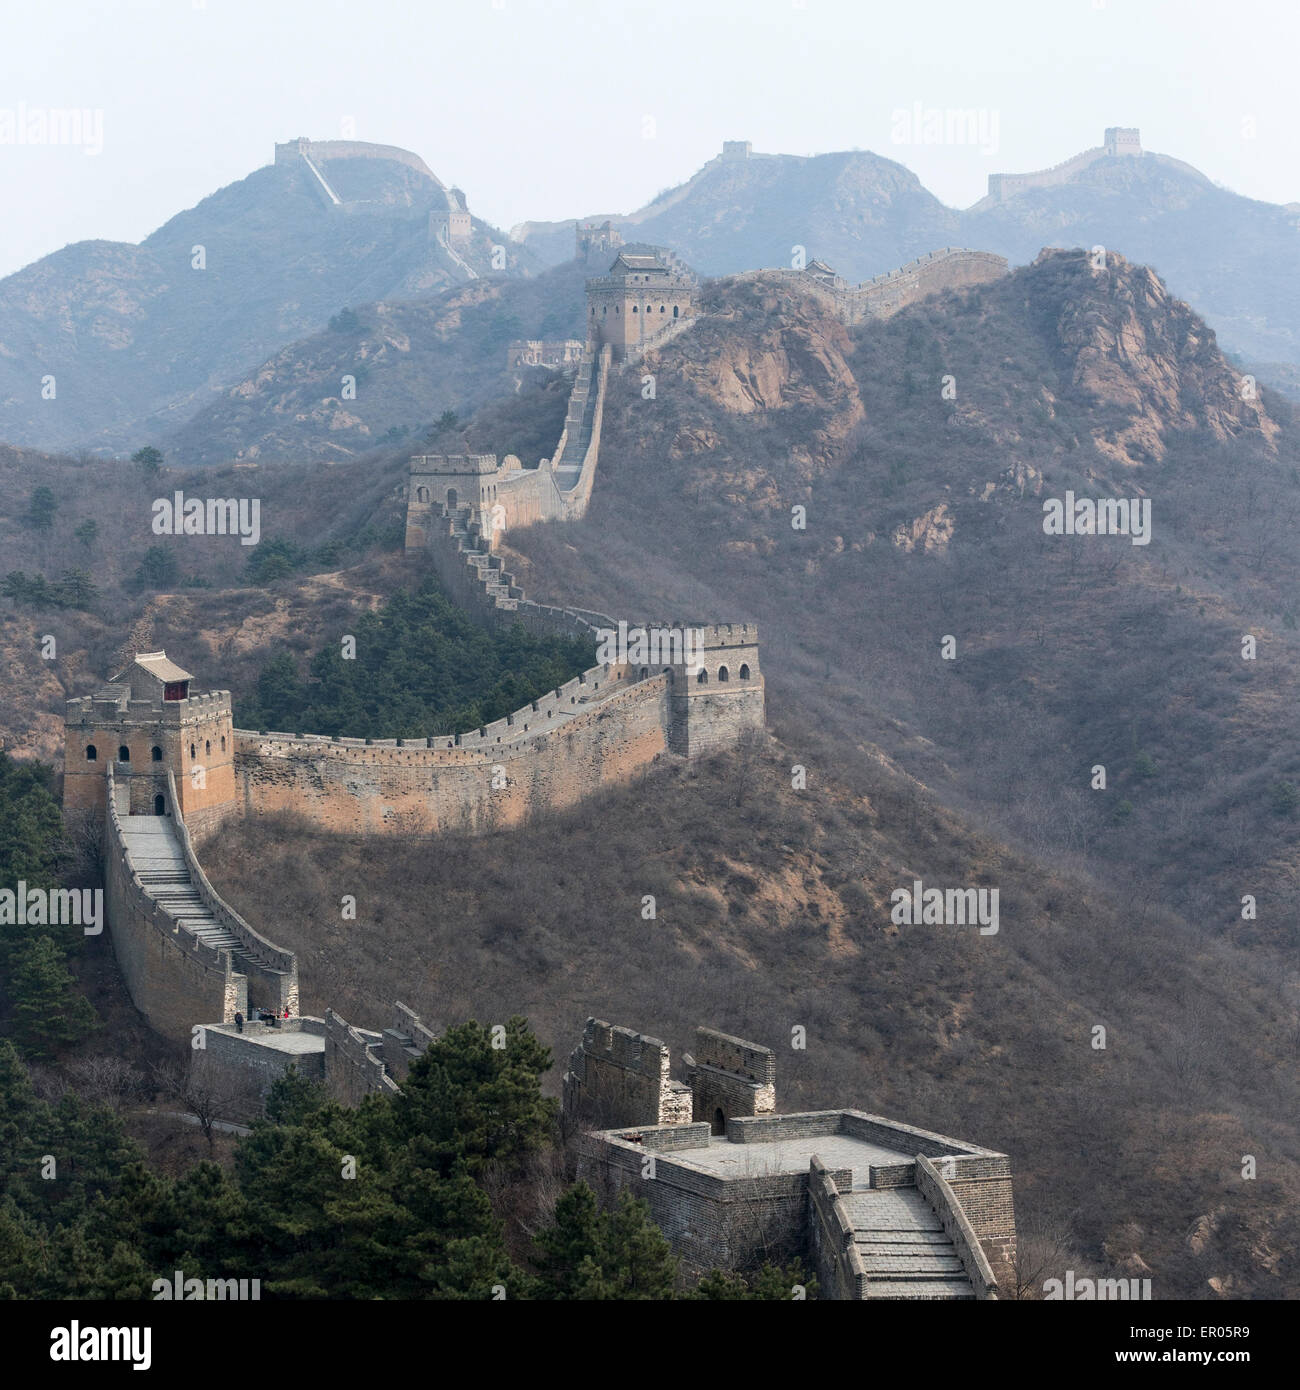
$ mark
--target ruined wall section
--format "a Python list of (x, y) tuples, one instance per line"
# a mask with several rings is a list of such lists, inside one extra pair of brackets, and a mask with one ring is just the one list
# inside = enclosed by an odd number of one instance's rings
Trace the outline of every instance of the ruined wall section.
[(327, 1009), (324, 1021), (323, 1075), (326, 1087), (333, 1099), (355, 1107), (369, 1094), (398, 1095), (401, 1081), (407, 1075), (411, 1061), (423, 1053), (437, 1036), (413, 1011), (399, 1001), (393, 1004), (393, 1026), (381, 1032), (354, 1027), (332, 1010)]
[(571, 1055), (563, 1080), (562, 1103), (566, 1130), (608, 1128), (625, 1125), (677, 1125), (691, 1121), (691, 1099), (687, 1087), (671, 1078), (669, 1048), (660, 1040), (589, 1017), (580, 1043)]
[(771, 1049), (701, 1026), (696, 1032), (695, 1055), (684, 1058), (687, 1079), (692, 1095), (692, 1119), (698, 1123), (709, 1123), (717, 1134), (726, 1134), (728, 1122), (734, 1117), (748, 1117), (773, 1114), (776, 1103), (775, 1055)]

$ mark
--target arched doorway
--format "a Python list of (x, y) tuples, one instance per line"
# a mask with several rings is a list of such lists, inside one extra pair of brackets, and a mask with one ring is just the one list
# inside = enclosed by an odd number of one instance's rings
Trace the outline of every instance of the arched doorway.
[(455, 510), (458, 506), (458, 493), (456, 488), (448, 488), (446, 495), (446, 504), (449, 510)]
[(154, 812), (155, 816), (162, 816), (166, 814), (165, 805), (165, 798), (163, 794), (157, 794), (154, 798)]
[(725, 1136), (726, 1130), (726, 1121), (721, 1107), (715, 1109), (712, 1127), (712, 1133), (715, 1135)]

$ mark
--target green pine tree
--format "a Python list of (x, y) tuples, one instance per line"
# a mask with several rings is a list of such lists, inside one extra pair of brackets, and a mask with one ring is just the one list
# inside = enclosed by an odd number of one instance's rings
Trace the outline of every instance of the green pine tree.
[(14, 1036), (24, 1054), (32, 1059), (49, 1060), (61, 1047), (84, 1038), (99, 1022), (88, 1000), (78, 992), (74, 978), (64, 965), (64, 953), (52, 938), (42, 935), (30, 939), (16, 954), (11, 990), (14, 1003)]
[(651, 1217), (647, 1202), (625, 1189), (620, 1193), (613, 1211), (605, 1215), (596, 1250), (579, 1264), (572, 1297), (584, 1300), (664, 1301), (674, 1299), (679, 1263), (662, 1233)]
[(559, 1300), (569, 1300), (577, 1297), (578, 1272), (584, 1260), (598, 1249), (603, 1221), (594, 1192), (585, 1182), (578, 1182), (557, 1200), (552, 1225), (536, 1239), (540, 1257), (537, 1262), (546, 1297)]

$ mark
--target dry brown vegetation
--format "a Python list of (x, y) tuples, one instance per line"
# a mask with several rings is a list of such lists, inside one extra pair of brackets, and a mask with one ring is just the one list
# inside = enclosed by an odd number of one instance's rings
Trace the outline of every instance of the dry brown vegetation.
[[(1271, 999), (1266, 973), (1160, 908), (1111, 901), (1087, 881), (1053, 872), (970, 829), (876, 757), (864, 760), (848, 783), (818, 772), (804, 794), (790, 790), (791, 751), (776, 744), (685, 769), (673, 768), (507, 835), (400, 842), (316, 837), (294, 821), (241, 823), (204, 851), (213, 880), (247, 918), (298, 952), (307, 1011), (333, 1007), (359, 1025), (385, 1026), (389, 999), (401, 998), (439, 1027), (471, 1017), (491, 1022), (521, 1012), (562, 1059), (592, 1014), (665, 1037), (678, 1057), (701, 1021), (778, 1048), (780, 1108), (852, 1105), (965, 1136), (1014, 1154), (1022, 1220), (1070, 1233), (1090, 1259), (1118, 1265), (1134, 1252), (1157, 1272), (1158, 1296), (1207, 1295), (1206, 1278), (1229, 1271), (1241, 1292), (1273, 1297), (1295, 1289), (1293, 1267), (1260, 1263), (1253, 1252), (1293, 1245), (1300, 1158), (1288, 1120), (1297, 1100), (1294, 1039)], [(896, 928), (889, 923), (889, 892), (912, 879), (1001, 887), (1001, 926), (995, 937), (967, 928)], [(1218, 1234), (1195, 1256), (1184, 1239), (1200, 1217), (1217, 1213)], [(1243, 1153), (1269, 1154), (1255, 1183), (1239, 1179)], [(340, 920), (342, 895), (357, 896), (358, 921)], [(794, 1024), (808, 1029), (807, 1052), (789, 1048)], [(656, 896), (656, 919), (641, 920), (642, 895)], [(1106, 1050), (1092, 1048), (1094, 1025), (1107, 1028)]]

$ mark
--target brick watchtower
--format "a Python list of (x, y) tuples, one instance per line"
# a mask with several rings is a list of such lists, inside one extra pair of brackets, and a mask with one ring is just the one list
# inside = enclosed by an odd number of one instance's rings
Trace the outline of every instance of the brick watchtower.
[(93, 695), (69, 700), (66, 707), (64, 809), (104, 813), (105, 767), (113, 759), (115, 784), (128, 803), (118, 810), (133, 815), (174, 815), (167, 774), (173, 773), (180, 812), (192, 833), (200, 837), (235, 808), (234, 745), (230, 692), (189, 693), (193, 677), (160, 652), (137, 654), (126, 668)]
[(759, 667), (757, 626), (753, 623), (693, 626), (701, 645), (695, 665), (673, 664), (671, 670), (669, 746), (674, 752), (687, 757), (695, 757), (734, 745), (746, 730), (765, 728), (765, 697), (763, 677)]
[(586, 281), (588, 308), (588, 346), (595, 351), (610, 343), (615, 360), (624, 360), (630, 350), (643, 347), (694, 313), (695, 287), (691, 279), (673, 267), (663, 252), (654, 247), (632, 246), (622, 248), (606, 275)]

